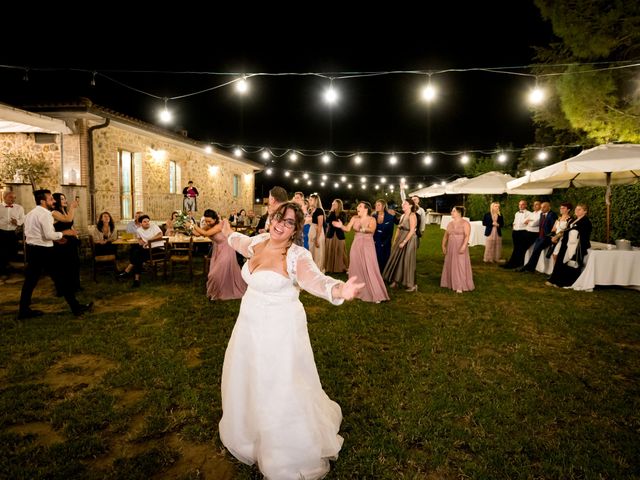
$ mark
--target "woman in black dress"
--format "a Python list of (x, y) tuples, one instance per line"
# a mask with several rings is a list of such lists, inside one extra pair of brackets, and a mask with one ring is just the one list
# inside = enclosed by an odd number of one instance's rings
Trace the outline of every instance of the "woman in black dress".
[[(79, 241), (77, 235), (72, 236), (66, 235), (59, 241), (54, 242), (54, 254), (58, 270), (73, 293), (81, 290), (80, 281), (80, 266), (78, 249), (79, 245)], [(52, 215), (54, 219), (54, 229), (59, 232), (73, 228), (75, 211), (78, 205), (77, 201), (67, 202), (66, 196), (61, 193), (54, 193), (53, 197), (55, 201), (54, 209)], [(62, 292), (56, 292), (61, 296)]]

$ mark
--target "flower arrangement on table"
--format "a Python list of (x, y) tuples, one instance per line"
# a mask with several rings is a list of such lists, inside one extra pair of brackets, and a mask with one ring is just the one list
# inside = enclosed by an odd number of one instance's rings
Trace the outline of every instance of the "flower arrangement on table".
[(173, 228), (176, 233), (177, 233), (189, 236), (192, 234), (192, 226), (190, 226), (191, 220), (187, 214), (181, 211), (176, 215), (176, 218), (174, 219)]

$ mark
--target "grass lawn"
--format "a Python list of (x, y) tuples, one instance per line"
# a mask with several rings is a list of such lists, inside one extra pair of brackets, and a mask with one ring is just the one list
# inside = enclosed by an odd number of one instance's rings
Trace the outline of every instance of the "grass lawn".
[[(344, 446), (327, 479), (582, 478), (640, 478), (640, 292), (616, 288), (597, 289), (591, 293), (544, 287), (545, 276), (512, 272), (482, 263), (483, 247), (471, 248), (476, 291), (460, 295), (440, 288), (442, 230), (429, 225), (418, 254), (418, 293), (391, 290), (391, 301), (379, 305), (353, 301), (337, 307), (303, 293), (317, 366), (326, 392), (342, 406)], [(50, 280), (42, 280), (34, 293), (34, 307), (49, 312), (43, 317), (19, 322), (15, 320), (21, 283), (0, 286), (0, 479), (143, 479), (154, 478), (259, 479), (258, 469), (240, 464), (220, 444), (217, 427), (221, 414), (219, 386), (223, 356), (239, 307), (239, 301), (210, 302), (205, 298), (202, 274), (191, 281), (179, 275), (171, 282), (143, 278), (143, 287), (135, 291), (103, 274), (95, 285), (86, 271), (82, 299), (95, 301), (95, 312), (77, 320), (62, 301), (53, 296)], [(510, 233), (506, 234), (504, 255), (511, 253)]]

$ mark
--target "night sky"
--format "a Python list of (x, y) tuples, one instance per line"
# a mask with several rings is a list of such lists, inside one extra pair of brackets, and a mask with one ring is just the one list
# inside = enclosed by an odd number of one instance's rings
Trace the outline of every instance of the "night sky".
[[(3, 49), (0, 64), (30, 67), (28, 82), (23, 80), (25, 70), (0, 68), (0, 101), (21, 107), (39, 101), (65, 100), (86, 96), (98, 104), (155, 124), (163, 102), (110, 81), (102, 75), (163, 98), (184, 95), (230, 80), (232, 76), (166, 73), (160, 72), (348, 72), (410, 70), (432, 71), (450, 68), (511, 67), (534, 63), (535, 46), (547, 46), (553, 39), (550, 24), (542, 20), (536, 6), (526, 1), (488, 2), (464, 8), (459, 4), (413, 7), (398, 5), (395, 11), (381, 10), (350, 18), (328, 5), (312, 7), (324, 10), (324, 19), (314, 16), (316, 12), (288, 11), (289, 19), (270, 11), (263, 16), (255, 11), (251, 20), (232, 13), (200, 17), (195, 12), (155, 12), (141, 22), (123, 23), (107, 15), (85, 21), (81, 31), (88, 34), (82, 46), (93, 53), (80, 54), (74, 28), (42, 32), (51, 25), (49, 17), (30, 23), (40, 47)], [(250, 93), (241, 99), (231, 86), (167, 103), (174, 114), (174, 124), (166, 128), (184, 129), (196, 140), (225, 144), (284, 149), (382, 152), (492, 150), (498, 145), (519, 148), (533, 142), (534, 130), (524, 96), (533, 83), (531, 78), (483, 72), (463, 72), (432, 76), (440, 91), (439, 99), (429, 107), (417, 97), (426, 76), (400, 74), (335, 81), (341, 97), (338, 104), (330, 110), (320, 96), (328, 80), (304, 75), (250, 78)], [(285, 158), (271, 158), (267, 163), (274, 168), (274, 176), (257, 175), (257, 194), (278, 183), (290, 190), (320, 188), (295, 186), (282, 176), (283, 169), (312, 173), (407, 176), (410, 185), (451, 178), (463, 172), (458, 156), (435, 154), (431, 167), (422, 165), (422, 156), (398, 155), (398, 165), (390, 167), (386, 155), (366, 155), (361, 167), (355, 168), (352, 159), (335, 158), (326, 166), (316, 157), (302, 158), (294, 166)], [(68, 68), (98, 70), (95, 87), (90, 85), (91, 73), (61, 70)], [(258, 154), (245, 156), (265, 164)], [(132, 69), (152, 72), (131, 74)], [(52, 71), (40, 71), (37, 67), (50, 67)]]

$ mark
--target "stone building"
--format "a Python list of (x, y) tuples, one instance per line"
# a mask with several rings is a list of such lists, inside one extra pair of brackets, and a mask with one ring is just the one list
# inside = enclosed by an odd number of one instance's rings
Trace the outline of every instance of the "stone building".
[[(254, 173), (262, 168), (260, 164), (219, 151), (206, 152), (207, 145), (148, 123), (115, 112), (84, 99), (72, 104), (43, 105), (31, 108), (27, 111), (0, 104), (0, 162), (9, 154), (36, 155), (51, 164), (49, 177), (41, 178), (36, 186), (62, 192), (70, 199), (77, 198), (81, 207), (75, 223), (81, 230), (94, 223), (100, 212), (108, 211), (118, 223), (128, 222), (136, 211), (143, 211), (160, 224), (170, 218), (171, 212), (182, 208), (182, 191), (190, 179), (199, 190), (197, 217), (208, 207), (225, 216), (235, 209), (252, 209), (254, 198)], [(28, 212), (34, 205), (32, 187), (17, 177), (0, 179), (4, 187), (17, 191), (18, 200)]]

